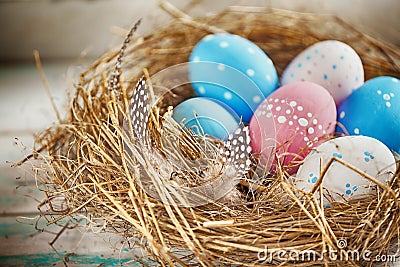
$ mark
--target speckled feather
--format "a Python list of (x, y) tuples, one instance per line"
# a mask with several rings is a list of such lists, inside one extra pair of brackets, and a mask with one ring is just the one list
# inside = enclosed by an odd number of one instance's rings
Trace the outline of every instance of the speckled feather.
[(241, 125), (233, 134), (230, 134), (228, 140), (224, 144), (224, 148), (220, 149), (220, 153), (223, 157), (222, 160), (227, 163), (232, 163), (235, 168), (240, 175), (244, 175), (248, 172), (251, 162), (249, 158), (249, 155), (251, 151), (250, 142), (250, 137), (248, 131), (248, 127)]
[(127, 46), (131, 40), (133, 35), (136, 31), (141, 22), (139, 19), (131, 29), (125, 38), (124, 42), (121, 48), (120, 48), (118, 56), (115, 64), (114, 71), (113, 71), (109, 80), (108, 90), (110, 91), (114, 91), (114, 92), (118, 99), (119, 99), (119, 92), (118, 92), (120, 81), (121, 72), (122, 60), (124, 56)]
[(131, 108), (130, 113), (133, 129), (138, 139), (143, 145), (147, 146), (149, 143), (149, 135), (150, 131), (147, 127), (149, 116), (149, 96), (146, 82), (144, 77), (141, 77), (137, 83), (133, 96), (131, 100)]
[[(224, 144), (223, 148), (221, 148), (220, 153), (223, 162), (229, 164), (233, 165), (239, 175), (242, 176), (248, 172), (251, 162), (249, 158), (249, 155), (251, 151), (250, 142), (250, 138), (248, 130), (248, 127), (241, 124), (239, 128), (232, 134), (230, 134), (228, 140)], [(149, 96), (145, 79), (141, 77), (137, 84), (131, 101), (131, 107), (130, 114), (134, 132), (139, 141), (146, 147), (148, 147), (149, 141), (150, 131), (147, 126), (150, 108), (149, 105)]]

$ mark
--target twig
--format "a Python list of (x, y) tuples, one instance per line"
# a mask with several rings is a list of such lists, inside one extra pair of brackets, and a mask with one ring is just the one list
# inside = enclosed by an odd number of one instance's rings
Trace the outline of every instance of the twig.
[(45, 74), (41, 63), (39, 52), (38, 50), (34, 50), (33, 53), (36, 66), (38, 70), (40, 76), (42, 80), (43, 85), (50, 100), (52, 107), (59, 122), (61, 123), (61, 118), (58, 110), (56, 105), (52, 94)]
[(226, 33), (226, 31), (220, 28), (195, 21), (192, 17), (186, 14), (177, 8), (167, 1), (163, 0), (159, 2), (160, 9), (161, 8), (174, 17), (178, 19), (183, 23), (190, 26), (201, 29), (205, 30), (212, 33)]
[(70, 221), (68, 221), (57, 234), (55, 238), (50, 242), (49, 243), (49, 244), (52, 248), (53, 246), (58, 239), (67, 228), (68, 230), (69, 222)]

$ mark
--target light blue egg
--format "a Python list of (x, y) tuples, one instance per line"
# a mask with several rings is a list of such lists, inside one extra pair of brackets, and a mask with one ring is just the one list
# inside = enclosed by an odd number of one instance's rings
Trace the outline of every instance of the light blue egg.
[(231, 107), (244, 122), (249, 122), (254, 111), (262, 101), (278, 87), (278, 76), (272, 60), (266, 55), (262, 49), (252, 42), (239, 36), (231, 34), (215, 34), (204, 37), (193, 49), (189, 61), (191, 62), (189, 75), (195, 91), (197, 95), (211, 98), (219, 100)]
[(232, 111), (229, 111), (229, 107), (223, 106), (223, 103), (217, 103), (217, 101), (204, 97), (196, 97), (185, 100), (175, 107), (173, 111), (173, 119), (187, 128), (192, 130), (196, 135), (210, 135), (218, 138), (222, 140), (227, 140), (230, 133), (232, 133), (239, 127), (239, 120)]
[[(355, 90), (338, 108), (338, 122), (343, 125), (344, 129), (351, 135), (361, 135), (373, 137), (381, 141), (392, 150), (399, 153), (400, 151), (400, 81), (396, 78), (388, 76), (379, 76), (368, 81), (357, 90)], [(345, 132), (339, 125), (336, 130), (339, 132)]]

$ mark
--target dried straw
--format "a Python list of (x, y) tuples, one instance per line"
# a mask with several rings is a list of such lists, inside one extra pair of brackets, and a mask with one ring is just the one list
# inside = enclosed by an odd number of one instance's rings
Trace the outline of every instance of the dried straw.
[[(400, 219), (399, 212), (400, 205), (399, 172), (395, 174), (389, 184), (378, 184), (380, 194), (351, 203), (337, 203), (327, 210), (315, 197), (309, 194), (299, 197), (300, 192), (289, 183), (284, 172), (279, 172), (273, 177), (262, 177), (264, 182), (260, 184), (252, 184), (251, 180), (242, 181), (230, 196), (228, 200), (194, 208), (180, 207), (162, 203), (147, 195), (138, 185), (135, 178), (145, 173), (140, 167), (141, 153), (134, 137), (130, 136), (124, 141), (122, 125), (135, 84), (145, 69), (151, 75), (170, 66), (187, 61), (191, 49), (202, 37), (211, 32), (231, 32), (245, 37), (256, 43), (270, 55), (280, 73), (295, 55), (311, 44), (326, 39), (337, 39), (350, 44), (362, 58), (367, 79), (380, 75), (400, 76), (400, 55), (397, 48), (366, 35), (334, 16), (307, 14), (265, 8), (233, 7), (215, 16), (193, 19), (165, 3), (160, 6), (176, 17), (169, 25), (143, 37), (134, 35), (132, 41), (127, 47), (120, 68), (122, 76), (114, 91), (110, 91), (109, 79), (112, 75), (119, 55), (118, 49), (106, 53), (81, 74), (77, 83), (67, 117), (40, 135), (36, 141), (35, 159), (29, 158), (36, 170), (38, 182), (46, 197), (39, 208), (49, 224), (71, 225), (71, 221), (84, 217), (89, 226), (101, 231), (118, 233), (146, 251), (149, 258), (163, 266), (265, 266), (266, 262), (258, 259), (267, 247), (270, 254), (283, 249), (287, 251), (302, 251), (313, 250), (321, 253), (330, 249), (338, 251), (337, 261), (330, 261), (328, 254), (313, 261), (289, 259), (287, 254), (279, 259), (275, 257), (270, 264), (290, 266), (309, 266), (313, 265), (340, 266), (344, 264), (353, 266), (373, 264), (362, 259), (358, 261), (339, 257), (346, 250), (371, 251), (371, 256), (388, 254), (394, 241), (398, 244)], [(155, 145), (159, 146), (168, 131), (172, 133), (177, 126), (170, 125), (170, 130), (163, 128), (167, 123), (164, 115), (170, 105), (175, 105), (193, 94), (191, 90), (175, 90), (173, 97), (166, 97), (163, 103), (151, 113), (152, 134)], [(203, 153), (187, 147), (196, 147), (196, 141), (185, 132), (181, 138), (186, 145), (185, 151), (195, 157), (205, 157)], [(130, 140), (131, 153), (127, 154), (124, 147), (126, 140)], [(163, 147), (165, 153), (172, 147)], [(375, 182), (374, 177), (365, 177)], [(67, 224), (63, 218), (69, 218)]]

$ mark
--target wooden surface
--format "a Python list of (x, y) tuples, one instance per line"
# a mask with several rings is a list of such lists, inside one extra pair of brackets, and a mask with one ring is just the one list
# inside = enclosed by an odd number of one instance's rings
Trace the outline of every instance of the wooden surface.
[[(131, 262), (130, 255), (131, 249), (126, 248), (119, 237), (110, 235), (94, 234), (81, 229), (66, 231), (55, 243), (53, 248), (49, 244), (55, 237), (55, 233), (38, 233), (33, 226), (33, 220), (27, 218), (35, 218), (38, 214), (37, 209), (38, 201), (43, 199), (42, 192), (36, 189), (33, 176), (22, 169), (10, 168), (12, 162), (16, 162), (28, 154), (33, 144), (33, 135), (57, 121), (36, 69), (33, 63), (8, 66), (0, 66), (0, 121), (0, 262), (0, 266), (66, 266), (118, 266), (122, 264), (129, 266), (140, 266), (140, 264)], [(43, 63), (50, 87), (53, 91), (57, 103), (61, 108), (65, 106), (67, 92), (66, 88), (70, 87), (72, 79), (67, 76), (75, 76), (79, 69), (73, 68), (71, 62), (62, 62), (58, 63)], [(49, 227), (49, 231), (57, 232), (60, 228)]]

